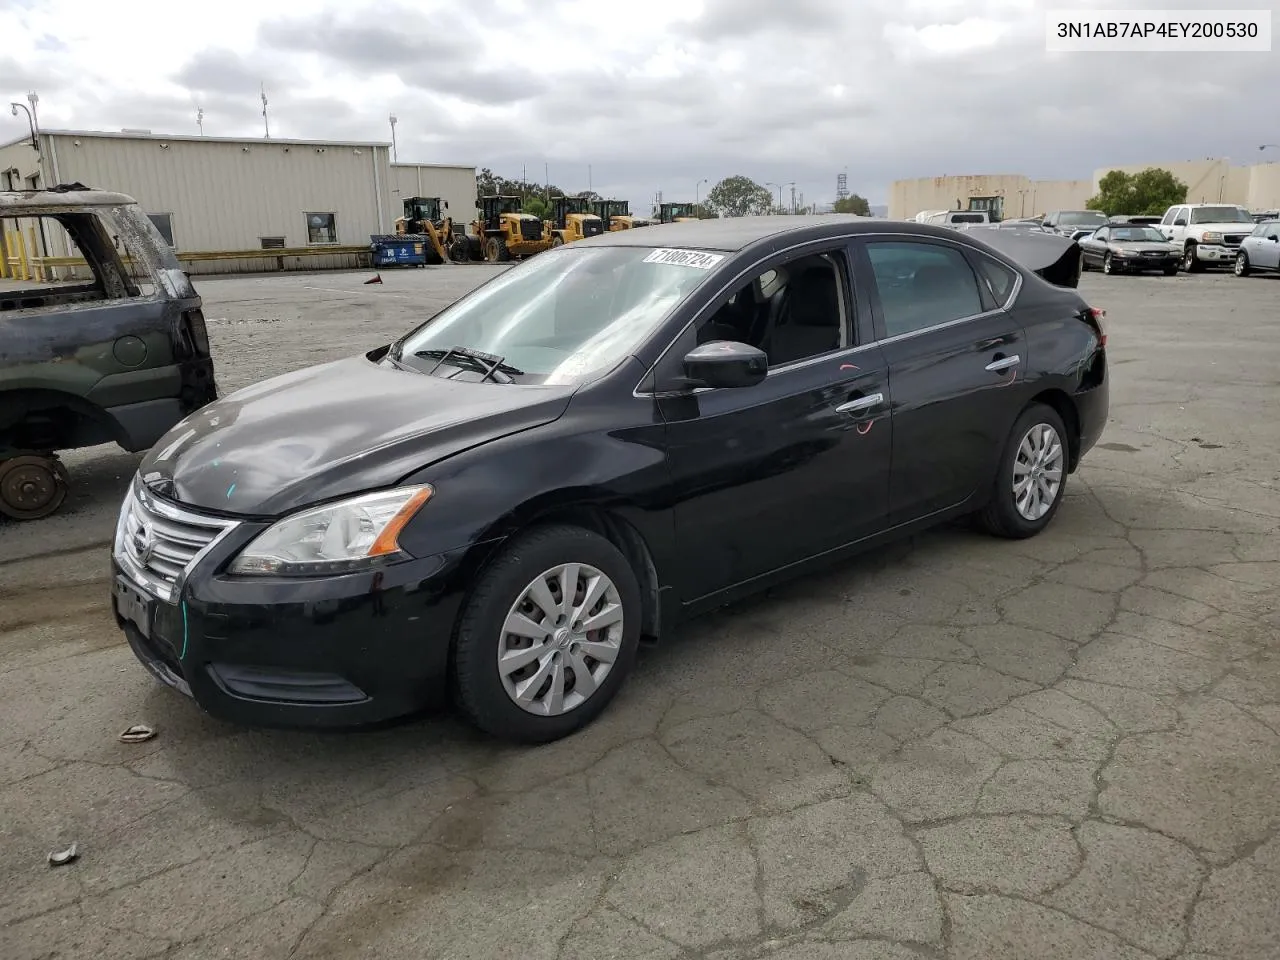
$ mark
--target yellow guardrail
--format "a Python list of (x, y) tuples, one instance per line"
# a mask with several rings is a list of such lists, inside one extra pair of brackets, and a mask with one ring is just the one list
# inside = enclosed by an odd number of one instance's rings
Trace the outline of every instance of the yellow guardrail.
[[(19, 231), (10, 231), (0, 237), (0, 277), (21, 280), (51, 280), (55, 268), (89, 268), (83, 257), (61, 257), (32, 255), (32, 251), (38, 250), (35, 229), (30, 227), (28, 239)], [(322, 247), (179, 252), (174, 255), (182, 264), (240, 260), (276, 260), (279, 269), (283, 269), (283, 260), (290, 257), (301, 258), (328, 256), (369, 256), (369, 245), (327, 245)], [(121, 258), (126, 266), (132, 266), (132, 258), (126, 256)]]

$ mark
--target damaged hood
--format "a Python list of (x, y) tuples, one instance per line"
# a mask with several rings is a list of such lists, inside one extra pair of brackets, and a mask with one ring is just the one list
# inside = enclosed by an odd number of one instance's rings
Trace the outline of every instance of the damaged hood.
[(1078, 242), (1066, 236), (1046, 232), (1036, 228), (1001, 228), (996, 225), (974, 224), (965, 226), (966, 231), (995, 251), (1031, 270), (1048, 282), (1060, 287), (1077, 288), (1081, 273), (1081, 248)]
[(557, 419), (566, 408), (575, 387), (470, 382), (396, 369), (360, 356), (312, 367), (269, 379), (217, 400), (183, 420), (155, 445), (139, 467), (140, 480), (159, 495), (198, 509), (243, 516), (273, 517), (309, 505), (394, 484), (418, 469), (467, 449)]

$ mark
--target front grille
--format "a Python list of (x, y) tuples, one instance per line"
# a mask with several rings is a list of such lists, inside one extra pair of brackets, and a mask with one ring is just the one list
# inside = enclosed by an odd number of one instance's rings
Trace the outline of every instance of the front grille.
[(1144, 251), (1142, 255), (1146, 257), (1164, 257), (1174, 255), (1170, 252), (1160, 251), (1152, 251)]
[(520, 220), (520, 231), (522, 239), (526, 241), (536, 241), (541, 239), (543, 230), (541, 221), (535, 220)]
[(603, 222), (598, 220), (593, 220), (584, 222), (583, 230), (584, 236), (593, 236), (602, 234), (604, 230)]
[(1239, 246), (1242, 242), (1247, 234), (1224, 234), (1224, 243), (1228, 246)]
[(235, 526), (236, 522), (194, 513), (162, 500), (143, 490), (135, 480), (121, 508), (114, 548), (115, 559), (138, 584), (162, 600), (171, 601), (177, 581), (200, 553)]

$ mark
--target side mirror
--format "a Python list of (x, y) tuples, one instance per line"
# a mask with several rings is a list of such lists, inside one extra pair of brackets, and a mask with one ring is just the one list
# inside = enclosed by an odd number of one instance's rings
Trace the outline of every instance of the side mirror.
[(1184, 218), (1176, 218), (1173, 223), (1174, 226), (1186, 226), (1188, 221)]
[(685, 375), (692, 385), (699, 385), (721, 388), (749, 387), (759, 383), (765, 379), (768, 371), (768, 356), (761, 350), (745, 343), (730, 341), (712, 341), (698, 346), (685, 355), (683, 363)]

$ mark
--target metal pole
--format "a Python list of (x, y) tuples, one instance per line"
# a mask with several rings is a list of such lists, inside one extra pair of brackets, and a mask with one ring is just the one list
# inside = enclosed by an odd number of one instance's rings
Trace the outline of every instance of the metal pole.
[(393, 113), (389, 118), (392, 140), (393, 162), (398, 162), (398, 152), (396, 136), (396, 130), (397, 118)]
[(591, 165), (588, 165), (588, 192), (593, 192), (592, 169)]
[(32, 146), (39, 158), (41, 151), (37, 130), (32, 114), (26, 105), (16, 102), (10, 102), (11, 112), (14, 117), (18, 117), (18, 111), (21, 110), (27, 115)]
[(270, 138), (268, 111), (268, 99), (265, 93), (265, 87), (260, 85), (260, 94), (263, 107), (262, 110), (262, 115), (264, 122), (264, 138)]

